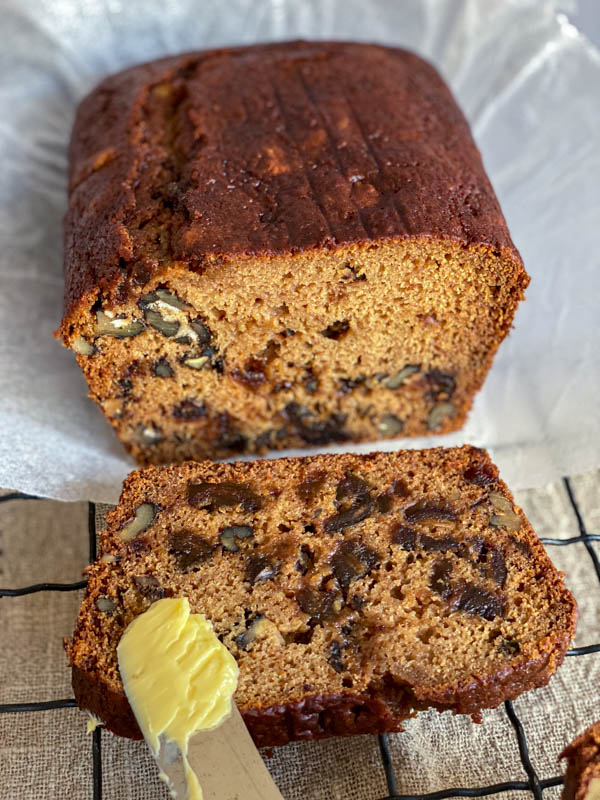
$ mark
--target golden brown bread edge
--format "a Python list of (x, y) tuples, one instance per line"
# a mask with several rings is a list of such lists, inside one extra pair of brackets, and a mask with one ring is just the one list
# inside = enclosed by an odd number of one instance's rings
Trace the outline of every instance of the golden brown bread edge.
[[(402, 731), (404, 721), (419, 711), (429, 708), (469, 715), (477, 722), (482, 722), (481, 710), (495, 707), (506, 700), (514, 700), (525, 691), (545, 686), (563, 661), (575, 631), (577, 610), (574, 598), (562, 582), (562, 574), (555, 569), (523, 514), (528, 535), (534, 545), (532, 557), (540, 558), (553, 583), (559, 585), (568, 623), (563, 629), (544, 639), (536, 656), (517, 664), (505, 665), (492, 674), (474, 675), (451, 685), (440, 685), (435, 687), (400, 685), (380, 691), (374, 689), (368, 694), (337, 693), (312, 695), (300, 701), (260, 708), (241, 709), (242, 716), (257, 746), (268, 747), (283, 745), (296, 740), (311, 740), (334, 736)], [(135, 739), (141, 738), (141, 733), (125, 694), (114, 690), (97, 679), (92, 673), (72, 664), (72, 684), (78, 705), (98, 717), (109, 730), (118, 735)], [(467, 446), (458, 449), (473, 454), (477, 461), (483, 461), (498, 473), (485, 451)], [(284, 461), (332, 463), (340, 456), (326, 455), (296, 459), (278, 459)], [(122, 498), (135, 483), (138, 472), (133, 472), (125, 481)], [(177, 467), (150, 468), (147, 472), (154, 470), (183, 470), (194, 466), (191, 462)], [(515, 501), (504, 483), (497, 478), (508, 500)], [(442, 447), (433, 451), (445, 452)]]

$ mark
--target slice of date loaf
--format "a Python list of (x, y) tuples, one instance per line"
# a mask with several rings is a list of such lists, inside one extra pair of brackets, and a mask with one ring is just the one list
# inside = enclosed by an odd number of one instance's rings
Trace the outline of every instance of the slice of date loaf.
[(562, 796), (562, 800), (600, 800), (600, 722), (596, 722), (585, 731), (563, 750), (560, 757), (567, 759), (567, 768)]
[(88, 568), (89, 583), (72, 641), (67, 644), (77, 701), (118, 734), (134, 737), (140, 734), (123, 692), (115, 651), (125, 627), (159, 597), (186, 596), (193, 612), (203, 612), (240, 665), (236, 702), (258, 746), (334, 735), (401, 730), (403, 719), (428, 707), (468, 714), (479, 720), (481, 710), (545, 684), (562, 661), (574, 631), (575, 602), (484, 451), (465, 447), (364, 455), (334, 455), (237, 463), (190, 463), (135, 472), (126, 480), (119, 506), (107, 515), (107, 529), (101, 535), (101, 558)]
[(70, 147), (70, 198), (65, 223), (65, 310), (60, 335), (75, 352), (93, 397), (139, 464), (223, 457), (236, 453), (445, 432), (460, 427), (506, 333), (528, 280), (465, 120), (438, 72), (415, 55), (398, 49), (364, 44), (295, 42), (188, 54), (133, 68), (107, 79), (80, 104)]

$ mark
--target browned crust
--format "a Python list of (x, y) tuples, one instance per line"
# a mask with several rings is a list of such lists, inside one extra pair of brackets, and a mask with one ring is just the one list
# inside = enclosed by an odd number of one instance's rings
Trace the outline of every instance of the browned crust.
[[(493, 249), (514, 263), (517, 282), (525, 287), (528, 280), (465, 120), (440, 76), (429, 64), (410, 52), (376, 45), (333, 42), (292, 42), (191, 53), (131, 68), (103, 81), (79, 106), (70, 147), (69, 207), (65, 219), (65, 313), (60, 333), (67, 339), (70, 324), (102, 294), (109, 305), (136, 296), (171, 265), (198, 272), (235, 258), (243, 272), (244, 260), (384, 240), (445, 239)], [(140, 224), (157, 223), (163, 231), (160, 247), (139, 234)], [(152, 89), (168, 81), (173, 89), (170, 105), (158, 107)], [(308, 136), (314, 118), (330, 140), (312, 142)], [(280, 175), (276, 167), (277, 152), (291, 168)], [(339, 140), (341, 120), (345, 126), (343, 140)], [(270, 147), (274, 159), (264, 157)]]
[(585, 800), (590, 783), (595, 778), (600, 779), (600, 722), (596, 722), (587, 729), (563, 750), (559, 758), (567, 758), (567, 768), (562, 796), (562, 800)]

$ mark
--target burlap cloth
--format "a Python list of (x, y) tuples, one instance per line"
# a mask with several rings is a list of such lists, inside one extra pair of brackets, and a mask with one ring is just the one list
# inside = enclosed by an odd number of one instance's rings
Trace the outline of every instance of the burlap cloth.
[[(475, 725), (468, 719), (428, 712), (408, 722), (404, 733), (390, 736), (390, 746), (400, 794), (418, 794), (456, 786), (475, 787), (507, 780), (525, 780), (514, 733), (502, 707), (484, 714), (484, 725)], [(74, 708), (56, 711), (0, 715), (0, 798), (92, 798), (91, 738), (85, 734), (86, 715)], [(60, 640), (71, 633), (81, 593), (42, 593), (20, 598), (0, 598), (0, 704), (72, 697), (70, 678)], [(88, 554), (87, 504), (16, 500), (0, 504), (0, 586), (15, 587), (43, 581), (69, 582), (78, 580)], [(357, 737), (281, 747), (267, 763), (285, 798), (308, 800), (374, 800), (388, 795), (376, 737)], [(568, 659), (548, 687), (518, 699), (514, 705), (525, 727), (533, 764), (542, 778), (563, 773), (557, 757), (563, 746), (600, 714), (600, 654)], [(125, 741), (104, 732), (102, 739), (104, 800), (166, 799), (168, 794), (157, 778), (157, 771), (143, 744)], [(556, 565), (566, 572), (568, 584), (579, 602), (580, 616), (576, 645), (600, 642), (600, 587), (588, 553), (582, 543), (550, 550)], [(577, 523), (562, 483), (539, 490), (517, 493), (517, 501), (522, 505), (539, 535), (564, 538), (578, 535)], [(600, 473), (574, 478), (572, 484), (589, 533), (600, 533)], [(544, 798), (558, 798), (560, 789), (545, 790)], [(526, 797), (523, 793), (509, 792), (495, 797)]]

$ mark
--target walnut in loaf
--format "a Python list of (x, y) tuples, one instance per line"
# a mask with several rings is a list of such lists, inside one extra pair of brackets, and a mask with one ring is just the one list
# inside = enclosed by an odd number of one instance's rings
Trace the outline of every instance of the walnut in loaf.
[(70, 198), (65, 223), (65, 310), (60, 335), (76, 354), (92, 395), (139, 464), (223, 457), (239, 452), (447, 432), (460, 427), (511, 323), (528, 281), (466, 122), (438, 73), (416, 55), (397, 49), (366, 44), (294, 42), (188, 54), (138, 66), (105, 80), (80, 105), (70, 146)]
[(567, 759), (567, 768), (562, 796), (562, 800), (600, 800), (600, 721), (592, 725), (563, 750), (560, 757)]
[(205, 614), (240, 665), (236, 702), (258, 746), (326, 736), (401, 730), (404, 719), (427, 707), (469, 714), (478, 720), (481, 710), (545, 684), (562, 661), (574, 631), (575, 602), (484, 451), (465, 447), (364, 455), (333, 455), (236, 463), (186, 463), (180, 466), (147, 468), (128, 477), (118, 507), (108, 515), (99, 560), (88, 569), (89, 582), (72, 641), (67, 644), (77, 701), (118, 734), (135, 737), (140, 733), (124, 695), (115, 652), (124, 628), (156, 599), (167, 596), (187, 596), (193, 612)]

